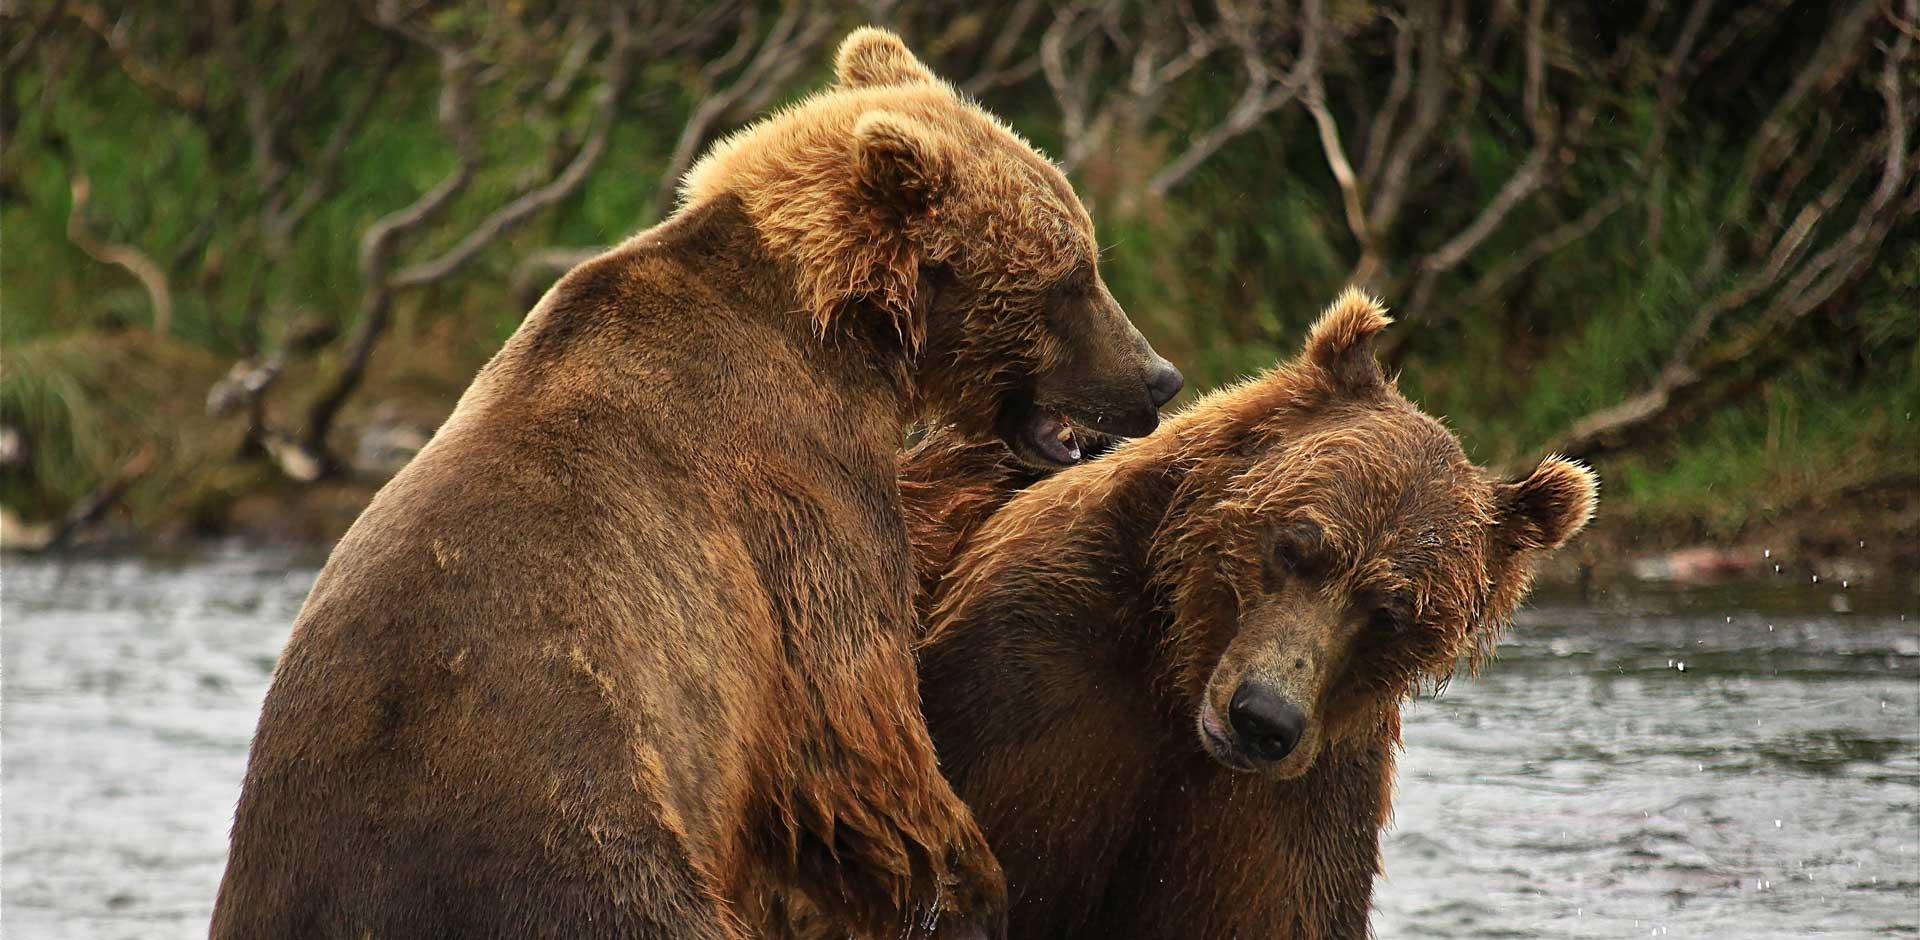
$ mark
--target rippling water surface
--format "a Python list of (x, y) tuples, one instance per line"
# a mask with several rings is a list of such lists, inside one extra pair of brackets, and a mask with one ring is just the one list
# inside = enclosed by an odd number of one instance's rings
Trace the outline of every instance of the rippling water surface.
[[(1708, 592), (1574, 605), (1546, 601), (1526, 614), (1491, 668), (1409, 708), (1397, 806), (1375, 921), (1379, 937), (1920, 937), (1920, 628), (1910, 604), (1852, 595), (1858, 614), (1792, 613), (1792, 608), (1827, 610), (1832, 592), (1823, 586), (1781, 596)], [(204, 938), (250, 732), (277, 652), (316, 571), (314, 558), (220, 550), (181, 561), (7, 559), (0, 571), (0, 903), (8, 938)]]

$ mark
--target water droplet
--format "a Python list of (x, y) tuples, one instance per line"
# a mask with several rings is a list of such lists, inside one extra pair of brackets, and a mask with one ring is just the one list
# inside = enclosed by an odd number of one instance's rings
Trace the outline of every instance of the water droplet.
[(1771, 550), (1766, 548), (1763, 552), (1763, 558), (1771, 558)]
[(1812, 583), (1818, 583), (1820, 579), (1818, 574), (1814, 574), (1812, 577)]

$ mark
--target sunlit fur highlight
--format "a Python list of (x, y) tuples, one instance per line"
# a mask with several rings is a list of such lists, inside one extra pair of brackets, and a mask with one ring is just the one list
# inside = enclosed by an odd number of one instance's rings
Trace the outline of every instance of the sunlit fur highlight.
[[(1048, 289), (1079, 264), (1092, 264), (1097, 254), (1091, 220), (1056, 166), (1010, 128), (925, 69), (892, 34), (865, 28), (849, 36), (837, 57), (839, 81), (724, 139), (689, 171), (682, 186), (682, 211), (727, 194), (738, 195), (771, 253), (791, 264), (812, 322), (822, 336), (832, 335), (849, 318), (876, 316), (899, 340), (902, 376), (916, 372), (915, 399), (962, 423), (989, 421), (999, 398), (1027, 378), (1057, 366), (1061, 350), (1045, 329), (1041, 301)], [(969, 290), (967, 330), (929, 339), (927, 269), (944, 266)], [(876, 188), (904, 183), (922, 203), (903, 205), (873, 198)]]

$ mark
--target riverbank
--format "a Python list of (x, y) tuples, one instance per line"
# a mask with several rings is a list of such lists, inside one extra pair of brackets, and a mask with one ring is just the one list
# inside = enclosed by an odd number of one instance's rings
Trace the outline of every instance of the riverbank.
[[(387, 355), (375, 356), (362, 389), (340, 414), (333, 439), (347, 472), (318, 482), (296, 482), (264, 454), (245, 455), (246, 417), (209, 409), (210, 390), (221, 384), (229, 365), (198, 347), (133, 331), (53, 337), (9, 348), (0, 365), (0, 421), (14, 441), (0, 469), (0, 545), (8, 549), (180, 546), (215, 537), (264, 546), (328, 546), (344, 532), (382, 483), (425, 443), (498, 339), (438, 319), (400, 337)], [(1796, 443), (1792, 433), (1769, 427), (1747, 457), (1737, 436), (1663, 460), (1640, 454), (1600, 463), (1602, 506), (1593, 526), (1543, 571), (1543, 583), (1575, 591), (1649, 582), (1695, 583), (1719, 580), (1843, 582), (1920, 598), (1920, 477), (1899, 462), (1904, 431), (1863, 432), (1832, 450)], [(262, 413), (269, 427), (292, 427), (309, 392), (324, 378), (323, 363), (293, 362), (280, 375)], [(1805, 434), (1832, 434), (1832, 428), (1812, 427)]]
[[(1594, 524), (1566, 551), (1549, 560), (1537, 578), (1543, 590), (1566, 598), (1642, 590), (1649, 586), (1741, 585), (1792, 592), (1803, 603), (1817, 593), (1832, 612), (1850, 612), (1854, 595), (1871, 594), (1906, 608), (1920, 602), (1920, 490), (1913, 481), (1894, 481), (1882, 488), (1836, 495), (1836, 500), (1755, 521), (1734, 535), (1713, 541), (1700, 540), (1698, 523), (1651, 526), (1627, 511), (1602, 510)], [(362, 479), (297, 484), (260, 473), (252, 485), (224, 500), (218, 517), (202, 511), (164, 517), (151, 529), (138, 528), (124, 511), (80, 533), (62, 551), (190, 551), (212, 538), (321, 557), (352, 523), (379, 487), (379, 482)], [(10, 554), (37, 554), (53, 523), (24, 523), (0, 506), (0, 549)]]

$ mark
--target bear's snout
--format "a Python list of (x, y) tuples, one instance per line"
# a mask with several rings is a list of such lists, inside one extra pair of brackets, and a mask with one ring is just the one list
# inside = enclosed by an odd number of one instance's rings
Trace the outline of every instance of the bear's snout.
[(1308, 719), (1303, 711), (1266, 684), (1245, 681), (1235, 691), (1229, 707), (1229, 722), (1242, 748), (1253, 758), (1267, 762), (1277, 762), (1291, 754), (1305, 733)]
[(1170, 362), (1152, 352), (1146, 382), (1149, 397), (1154, 407), (1158, 408), (1165, 405), (1178, 395), (1184, 386), (1184, 378), (1181, 372)]

